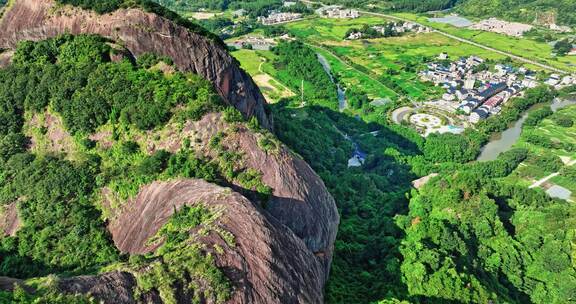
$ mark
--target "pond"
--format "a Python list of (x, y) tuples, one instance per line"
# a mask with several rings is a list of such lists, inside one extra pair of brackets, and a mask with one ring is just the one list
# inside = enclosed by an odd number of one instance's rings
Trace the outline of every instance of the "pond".
[(449, 15), (441, 18), (428, 18), (429, 22), (434, 22), (448, 24), (452, 25), (456, 27), (467, 27), (473, 24), (471, 21), (465, 18), (453, 15)]

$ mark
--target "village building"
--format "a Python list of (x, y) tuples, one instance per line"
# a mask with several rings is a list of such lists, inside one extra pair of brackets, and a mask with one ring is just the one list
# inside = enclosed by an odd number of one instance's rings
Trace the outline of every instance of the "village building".
[(317, 14), (323, 17), (331, 18), (336, 19), (355, 19), (360, 17), (360, 14), (358, 10), (350, 9), (345, 9), (340, 6), (326, 6), (316, 10)]
[(554, 86), (560, 83), (560, 75), (556, 74), (552, 74), (545, 82), (545, 84), (547, 84), (551, 86)]
[(514, 22), (509, 22), (501, 20), (494, 18), (483, 20), (475, 24), (470, 27), (471, 29), (487, 31), (503, 34), (511, 36), (520, 37), (526, 32), (532, 30), (533, 26), (525, 24)]
[(361, 32), (352, 32), (347, 38), (347, 39), (352, 40), (356, 40), (362, 38), (362, 36), (363, 36)]
[(251, 36), (239, 39), (227, 45), (237, 48), (235, 49), (252, 49), (257, 50), (268, 51), (272, 49), (276, 44), (273, 39), (268, 38), (256, 37)]
[(302, 14), (298, 13), (273, 13), (266, 17), (259, 17), (258, 20), (264, 25), (272, 25), (284, 23), (298, 20), (302, 18)]
[(570, 32), (572, 31), (571, 27), (567, 26), (560, 26), (556, 24), (553, 23), (549, 25), (549, 28), (554, 31), (564, 33)]

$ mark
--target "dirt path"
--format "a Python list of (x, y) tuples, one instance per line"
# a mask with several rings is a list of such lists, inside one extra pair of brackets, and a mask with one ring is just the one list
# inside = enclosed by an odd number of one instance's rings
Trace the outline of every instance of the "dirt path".
[[(549, 175), (548, 176), (537, 181), (529, 187), (531, 189), (539, 187), (544, 184), (548, 181), (557, 176), (560, 175), (560, 172), (556, 172)], [(567, 168), (576, 164), (576, 160), (574, 160), (566, 164)]]

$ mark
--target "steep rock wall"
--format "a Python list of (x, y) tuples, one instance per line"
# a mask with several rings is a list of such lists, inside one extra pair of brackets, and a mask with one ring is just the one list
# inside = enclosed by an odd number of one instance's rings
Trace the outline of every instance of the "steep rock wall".
[[(98, 34), (122, 44), (137, 57), (146, 51), (171, 57), (178, 68), (182, 71), (190, 71), (200, 75), (212, 82), (220, 95), (226, 102), (235, 107), (247, 116), (256, 116), (264, 127), (272, 128), (271, 117), (265, 112), (265, 100), (260, 91), (251, 78), (239, 66), (238, 62), (218, 43), (207, 37), (191, 32), (186, 28), (158, 15), (137, 9), (121, 9), (109, 14), (102, 15), (69, 6), (59, 7), (51, 0), (17, 0), (5, 11), (0, 23), (0, 49), (14, 49), (19, 41), (24, 40), (39, 41), (65, 33), (78, 34)], [(0, 61), (6, 62), (5, 58)]]
[[(125, 205), (124, 209), (112, 221), (109, 227), (116, 245), (123, 252), (141, 254), (153, 251), (159, 244), (150, 245), (146, 242), (166, 223), (174, 212), (186, 205), (202, 204), (209, 208), (222, 211), (215, 224), (221, 229), (232, 233), (235, 239), (235, 245), (230, 246), (220, 237), (212, 233), (200, 239), (209, 251), (215, 243), (223, 249), (223, 253), (212, 252), (219, 268), (223, 270), (232, 281), (234, 292), (230, 303), (322, 303), (325, 278), (324, 268), (302, 241), (274, 218), (263, 213), (246, 198), (230, 189), (217, 186), (201, 180), (177, 180), (168, 182), (155, 182), (142, 188), (137, 197)], [(189, 299), (180, 299), (184, 304)]]

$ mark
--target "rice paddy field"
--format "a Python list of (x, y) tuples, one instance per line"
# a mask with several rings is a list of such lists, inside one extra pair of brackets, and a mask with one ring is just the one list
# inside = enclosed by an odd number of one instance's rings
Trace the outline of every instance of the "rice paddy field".
[[(405, 95), (416, 100), (428, 100), (439, 96), (441, 92), (438, 88), (420, 81), (417, 74), (424, 66), (426, 62), (434, 59), (437, 55), (446, 50), (450, 50), (450, 56), (455, 57), (475, 55), (488, 59), (503, 60), (504, 56), (454, 40), (436, 33), (409, 34), (399, 37), (394, 37), (374, 39), (347, 40), (343, 39), (347, 31), (352, 28), (360, 28), (365, 25), (374, 25), (383, 24), (391, 20), (378, 17), (362, 17), (357, 19), (349, 20), (330, 19), (318, 18), (296, 22), (285, 25), (293, 35), (309, 43), (328, 59), (335, 73), (344, 85), (359, 87), (373, 97), (394, 99)], [(382, 80), (383, 75), (395, 83), (391, 85), (389, 80)]]
[(394, 14), (404, 19), (416, 21), (447, 33), (479, 43), (503, 51), (532, 60), (547, 64), (557, 68), (572, 71), (576, 71), (576, 56), (572, 56), (556, 57), (552, 55), (553, 50), (552, 46), (544, 42), (540, 42), (527, 38), (518, 38), (496, 33), (489, 32), (456, 27), (448, 24), (434, 22), (430, 22), (427, 17), (408, 13)]

